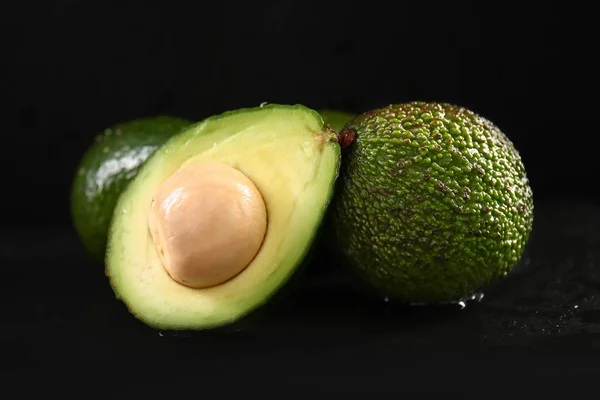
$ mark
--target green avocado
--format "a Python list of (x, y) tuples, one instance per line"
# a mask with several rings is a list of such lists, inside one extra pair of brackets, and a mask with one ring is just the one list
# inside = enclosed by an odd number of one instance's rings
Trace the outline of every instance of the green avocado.
[(487, 285), (506, 276), (520, 260), (532, 229), (533, 217), (533, 196), (520, 155), (506, 135), (493, 123), (472, 111), (455, 105), (431, 102), (413, 102), (389, 106), (364, 113), (351, 121), (341, 133), (343, 160), (333, 213), (337, 249), (368, 286), (381, 295), (401, 302), (426, 304), (453, 303), (466, 300), (485, 289)]
[(341, 132), (344, 127), (355, 115), (343, 111), (330, 109), (320, 109), (319, 112), (323, 119), (325, 124), (330, 126), (333, 130), (337, 132)]
[[(135, 317), (152, 328), (168, 331), (195, 331), (228, 326), (257, 311), (285, 286), (290, 278), (306, 260), (307, 254), (311, 250), (332, 196), (341, 161), (338, 135), (324, 125), (321, 117), (317, 112), (300, 105), (271, 105), (229, 111), (194, 124), (167, 142), (149, 158), (118, 200), (109, 232), (106, 262), (106, 274), (115, 294)], [(217, 178), (213, 169), (236, 176), (243, 175), (253, 183), (263, 200), (266, 213), (266, 231), (255, 256), (241, 271), (224, 282), (197, 288), (183, 280), (176, 280), (175, 264), (183, 265), (194, 251), (204, 248), (206, 258), (185, 273), (209, 264), (208, 259), (227, 258), (231, 264), (239, 261), (237, 254), (244, 244), (256, 241), (256, 235), (246, 232), (251, 223), (231, 223), (239, 213), (233, 208), (223, 213), (218, 207), (231, 201), (221, 189), (228, 179)], [(194, 181), (200, 188), (187, 196), (186, 171), (198, 171)], [(190, 229), (204, 229), (199, 220), (210, 221), (212, 230), (204, 235), (194, 235)], [(163, 232), (153, 227), (151, 221), (162, 221)], [(170, 226), (167, 217), (176, 222)], [(183, 239), (192, 245), (183, 246)], [(210, 181), (212, 186), (199, 184)]]
[(88, 148), (77, 167), (70, 194), (72, 220), (77, 233), (87, 251), (99, 262), (104, 263), (106, 243), (109, 225), (117, 199), (127, 185), (136, 175), (140, 167), (153, 152), (175, 134), (191, 124), (191, 121), (171, 116), (158, 116), (139, 119), (115, 125), (96, 136), (94, 143)]

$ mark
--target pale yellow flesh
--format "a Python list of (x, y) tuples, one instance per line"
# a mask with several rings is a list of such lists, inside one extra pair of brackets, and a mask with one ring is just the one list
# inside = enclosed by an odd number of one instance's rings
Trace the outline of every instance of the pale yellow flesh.
[[(118, 203), (109, 242), (107, 261), (107, 273), (115, 291), (137, 317), (156, 327), (182, 329), (222, 325), (235, 320), (266, 301), (302, 260), (315, 234), (331, 195), (333, 181), (336, 177), (339, 154), (335, 144), (327, 143), (317, 119), (304, 111), (270, 110), (271, 113), (284, 113), (281, 118), (265, 118), (257, 113), (250, 113), (228, 118), (226, 122), (215, 121), (193, 127), (191, 132), (179, 136), (161, 149), (148, 161)], [(225, 163), (238, 169), (252, 180), (263, 196), (268, 212), (268, 228), (262, 247), (250, 265), (234, 278), (218, 286), (201, 289), (188, 288), (172, 280), (163, 268), (158, 254), (148, 231), (147, 218), (153, 196), (162, 182), (180, 167), (209, 161)]]

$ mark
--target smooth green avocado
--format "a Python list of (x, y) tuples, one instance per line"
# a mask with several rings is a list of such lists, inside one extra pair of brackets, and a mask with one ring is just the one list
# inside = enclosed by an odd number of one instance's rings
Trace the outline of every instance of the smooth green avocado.
[(104, 262), (106, 243), (109, 225), (117, 199), (127, 185), (136, 175), (143, 162), (160, 146), (175, 134), (191, 124), (191, 121), (171, 116), (159, 116), (138, 119), (110, 127), (96, 137), (94, 142), (87, 150), (80, 161), (72, 184), (70, 197), (72, 221), (79, 237), (87, 251), (99, 262)]
[(320, 109), (319, 112), (323, 119), (325, 124), (330, 126), (334, 130), (337, 132), (341, 132), (344, 127), (354, 116), (353, 114), (343, 111), (331, 109)]
[(521, 157), (507, 136), (493, 123), (472, 111), (462, 107), (444, 103), (412, 102), (393, 105), (361, 114), (350, 122), (341, 133), (343, 158), (333, 215), (337, 248), (362, 279), (382, 295), (402, 302), (431, 304), (462, 301), (483, 290), (489, 284), (506, 276), (520, 260), (532, 229), (533, 217), (533, 196)]
[[(106, 273), (117, 298), (123, 302), (134, 316), (149, 326), (161, 330), (201, 330), (226, 326), (238, 321), (264, 305), (282, 288), (305, 261), (332, 197), (341, 159), (338, 135), (324, 125), (321, 117), (317, 112), (300, 105), (271, 105), (230, 111), (195, 124), (174, 137), (152, 154), (118, 200), (109, 232), (106, 262)], [(240, 263), (241, 255), (248, 256), (250, 243), (261, 243), (255, 255), (239, 272), (226, 280), (210, 267), (220, 263), (228, 268)], [(203, 287), (190, 284), (195, 278)], [(266, 230), (260, 230), (262, 221), (266, 221)], [(241, 192), (245, 201), (237, 201)]]

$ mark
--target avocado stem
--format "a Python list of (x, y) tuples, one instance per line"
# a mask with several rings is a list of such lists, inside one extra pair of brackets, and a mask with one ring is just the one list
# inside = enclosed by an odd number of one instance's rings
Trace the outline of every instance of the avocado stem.
[(356, 140), (356, 134), (354, 130), (350, 129), (343, 129), (341, 133), (341, 149), (343, 152), (347, 150)]

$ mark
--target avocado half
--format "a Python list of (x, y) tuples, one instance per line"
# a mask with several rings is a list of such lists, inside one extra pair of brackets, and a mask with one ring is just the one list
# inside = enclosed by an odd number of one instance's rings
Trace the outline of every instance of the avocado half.
[[(266, 303), (288, 280), (304, 260), (311, 247), (331, 199), (340, 166), (340, 150), (337, 134), (325, 126), (321, 117), (317, 112), (300, 105), (272, 105), (229, 111), (195, 124), (174, 137), (156, 151), (145, 163), (119, 199), (115, 209), (109, 233), (106, 260), (106, 274), (117, 298), (124, 302), (131, 313), (147, 325), (161, 330), (203, 330), (233, 323)], [(198, 289), (179, 284), (169, 276), (162, 264), (148, 228), (148, 217), (155, 192), (163, 182), (182, 167), (208, 162), (224, 163), (240, 171), (250, 179), (262, 194), (267, 212), (267, 230), (261, 247), (251, 263), (238, 275), (216, 286)]]

